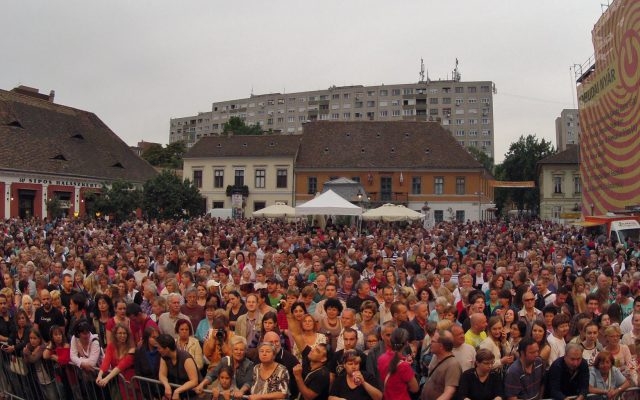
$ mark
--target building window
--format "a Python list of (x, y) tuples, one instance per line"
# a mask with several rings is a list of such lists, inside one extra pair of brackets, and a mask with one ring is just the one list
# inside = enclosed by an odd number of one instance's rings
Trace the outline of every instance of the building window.
[(224, 202), (222, 201), (213, 201), (212, 203), (212, 207), (213, 209), (217, 209), (224, 208)]
[(455, 87), (455, 93), (464, 93), (464, 87)]
[(379, 93), (380, 96), (387, 96), (388, 94), (388, 90), (382, 89), (384, 90), (380, 90)]
[(436, 223), (438, 223), (443, 222), (444, 218), (444, 214), (443, 210), (434, 210), (434, 219)]
[(392, 112), (392, 116), (400, 116), (400, 110), (393, 110)]
[(442, 195), (444, 192), (444, 177), (435, 177), (434, 180), (434, 194), (438, 195)]
[(455, 215), (456, 220), (459, 222), (464, 222), (465, 220), (465, 211), (463, 210), (456, 210)]
[(392, 89), (392, 96), (396, 96), (400, 95), (401, 91), (400, 93), (400, 89)]
[(412, 177), (412, 194), (421, 194), (421, 177), (414, 177), (416, 176)]
[(552, 211), (552, 219), (559, 219), (561, 215), (562, 211), (562, 207), (560, 206), (553, 206)]
[(202, 170), (194, 170), (193, 173), (193, 182), (194, 186), (198, 188), (202, 188)]
[(579, 176), (575, 176), (573, 177), (574, 189), (574, 194), (580, 194), (581, 192), (581, 181)]
[(265, 188), (266, 174), (266, 173), (265, 169), (256, 169), (255, 174), (255, 187), (258, 188)]
[(429, 103), (435, 105), (439, 104), (438, 103), (438, 100), (440, 100), (436, 97), (432, 97), (429, 99)]
[(350, 179), (356, 182), (360, 183), (360, 178), (359, 176), (355, 176)]
[(308, 180), (308, 188), (307, 193), (310, 194), (315, 194), (317, 191), (317, 178), (315, 177), (308, 177), (307, 182)]
[(277, 172), (277, 178), (276, 187), (279, 188), (287, 188), (287, 183), (288, 173), (287, 169), (278, 169)]
[(466, 192), (466, 181), (465, 177), (457, 177), (456, 180), (456, 194), (459, 195), (464, 195)]
[(224, 184), (224, 170), (220, 169), (215, 169), (214, 172), (214, 188), (222, 188)]
[(266, 202), (264, 201), (254, 201), (254, 211), (261, 210), (265, 208), (266, 206)]
[(561, 194), (562, 192), (562, 178), (560, 177), (553, 177), (554, 193), (557, 194)]
[(381, 193), (381, 198), (380, 196), (381, 201), (391, 201), (392, 197), (392, 178), (389, 176), (382, 176), (381, 179), (380, 183)]
[(239, 170), (235, 170), (235, 174), (234, 185), (237, 186), (244, 186), (244, 170), (243, 170), (237, 169)]

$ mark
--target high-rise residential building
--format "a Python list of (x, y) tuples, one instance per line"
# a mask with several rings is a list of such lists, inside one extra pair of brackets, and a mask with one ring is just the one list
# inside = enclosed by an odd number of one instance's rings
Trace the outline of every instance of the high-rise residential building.
[(224, 124), (233, 116), (243, 119), (247, 124), (259, 123), (263, 130), (283, 134), (301, 134), (305, 122), (325, 120), (330, 121), (439, 121), (463, 147), (476, 147), (494, 158), (494, 143), (493, 96), (496, 92), (494, 83), (490, 81), (428, 80), (416, 83), (369, 86), (333, 86), (324, 90), (290, 93), (275, 93), (259, 95), (252, 95), (248, 98), (215, 102), (210, 112), (203, 112), (191, 117), (174, 118), (170, 120), (170, 143), (183, 139), (189, 148), (201, 137), (221, 134)]
[(559, 117), (557, 117), (555, 121), (556, 129), (556, 145), (558, 152), (566, 150), (568, 145), (579, 144), (580, 132), (579, 114), (577, 109), (563, 109)]

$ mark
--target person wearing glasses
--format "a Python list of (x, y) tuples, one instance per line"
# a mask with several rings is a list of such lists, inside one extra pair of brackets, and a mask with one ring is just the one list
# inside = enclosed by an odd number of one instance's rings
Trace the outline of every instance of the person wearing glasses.
[(475, 358), (475, 368), (469, 369), (462, 374), (457, 394), (458, 400), (501, 400), (504, 398), (503, 387), (503, 381), (500, 373), (493, 369), (495, 361), (495, 356), (490, 350), (481, 348), (477, 352)]
[(534, 321), (537, 320), (544, 321), (544, 319), (542, 311), (535, 308), (535, 295), (530, 291), (526, 291), (522, 297), (523, 304), (523, 308), (518, 312), (518, 319), (524, 321), (527, 325), (527, 333), (530, 333)]

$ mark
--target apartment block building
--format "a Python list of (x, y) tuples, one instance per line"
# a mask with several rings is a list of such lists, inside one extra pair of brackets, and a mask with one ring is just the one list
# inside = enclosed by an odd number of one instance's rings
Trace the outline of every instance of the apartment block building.
[(223, 130), (224, 123), (234, 116), (242, 119), (248, 124), (259, 123), (263, 130), (284, 134), (302, 134), (303, 123), (315, 121), (429, 121), (438, 122), (451, 132), (460, 145), (467, 147), (476, 147), (494, 158), (494, 141), (493, 96), (496, 92), (494, 83), (490, 81), (428, 80), (416, 83), (369, 86), (333, 86), (325, 90), (290, 93), (277, 93), (253, 95), (248, 98), (215, 102), (210, 112), (203, 112), (191, 117), (174, 118), (170, 120), (170, 143), (183, 139), (189, 148), (202, 137), (219, 135)]
[(566, 150), (568, 145), (575, 145), (579, 144), (580, 132), (581, 134), (578, 109), (563, 109), (559, 117), (557, 117), (555, 121), (556, 129), (556, 147), (559, 152)]

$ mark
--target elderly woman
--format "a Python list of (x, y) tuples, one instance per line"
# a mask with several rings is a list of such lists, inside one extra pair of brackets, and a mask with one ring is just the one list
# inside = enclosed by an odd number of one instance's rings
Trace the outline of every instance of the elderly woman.
[(457, 398), (461, 400), (486, 400), (503, 399), (503, 381), (500, 373), (493, 368), (495, 363), (495, 356), (490, 350), (480, 348), (476, 354), (475, 359), (475, 367), (464, 372), (461, 377), (457, 394)]
[(629, 380), (622, 374), (618, 368), (614, 366), (614, 357), (610, 352), (605, 350), (597, 354), (593, 364), (590, 368), (589, 387), (589, 393), (601, 395), (605, 398), (612, 399), (616, 397), (626, 390), (631, 384)]
[[(244, 337), (235, 335), (230, 341), (231, 348), (232, 353), (231, 357), (224, 357), (216, 367), (208, 373), (199, 385), (195, 389), (196, 393), (200, 394), (212, 383), (217, 379), (222, 368), (229, 368), (232, 372), (232, 379), (233, 383), (232, 387), (238, 388), (237, 392), (234, 390), (227, 394), (232, 398), (238, 398), (243, 395), (247, 395), (253, 383), (253, 372), (254, 366), (253, 362), (246, 357), (247, 343)], [(217, 399), (220, 393), (216, 394), (214, 389), (213, 398)]]
[(276, 362), (275, 361), (276, 350), (273, 344), (264, 342), (258, 346), (258, 354), (260, 363), (254, 366), (253, 371), (253, 383), (247, 400), (271, 400), (284, 399), (288, 396), (290, 378), (286, 367)]

